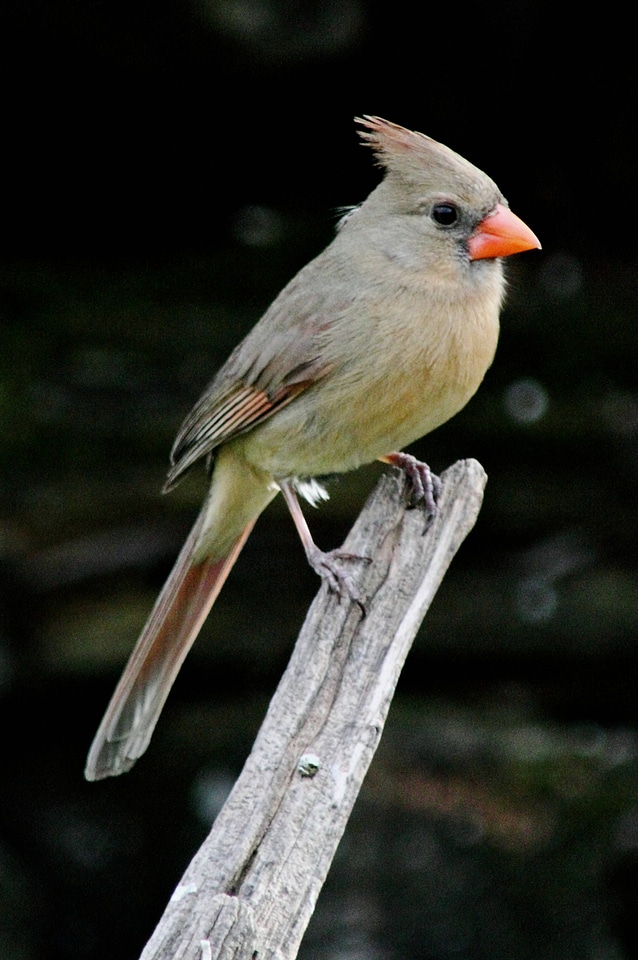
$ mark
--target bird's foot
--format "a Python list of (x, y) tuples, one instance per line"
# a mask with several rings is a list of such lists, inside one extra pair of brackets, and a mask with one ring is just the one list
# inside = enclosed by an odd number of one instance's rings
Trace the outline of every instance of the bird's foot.
[(336, 593), (340, 599), (346, 598), (357, 604), (360, 608), (362, 615), (365, 616), (366, 612), (362, 596), (356, 584), (354, 577), (344, 569), (343, 562), (359, 561), (367, 564), (371, 562), (371, 558), (342, 551), (337, 549), (326, 552), (322, 551), (314, 543), (307, 551), (308, 562), (312, 568), (327, 584), (330, 590)]
[(283, 479), (278, 482), (300, 536), (310, 566), (328, 585), (329, 589), (336, 593), (339, 598), (347, 598), (359, 605), (363, 617), (366, 613), (362, 597), (353, 577), (343, 568), (343, 562), (356, 561), (370, 563), (372, 559), (339, 550), (324, 552), (315, 544), (300, 507), (293, 483), (289, 480)]
[(431, 471), (428, 465), (411, 455), (401, 452), (396, 452), (383, 457), (383, 461), (393, 465), (404, 471), (412, 487), (412, 502), (414, 506), (422, 504), (426, 514), (426, 530), (436, 516), (437, 508), (437, 502), (442, 486), (439, 477)]

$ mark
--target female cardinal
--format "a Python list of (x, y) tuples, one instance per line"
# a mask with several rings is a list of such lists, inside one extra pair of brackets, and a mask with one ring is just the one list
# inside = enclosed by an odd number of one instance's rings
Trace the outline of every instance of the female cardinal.
[(426, 465), (398, 451), (455, 415), (475, 393), (495, 353), (504, 287), (502, 257), (541, 246), (532, 231), (510, 211), (499, 189), (488, 176), (441, 143), (379, 118), (364, 116), (359, 133), (385, 172), (384, 179), (363, 203), (346, 214), (332, 243), (291, 280), (252, 330), (230, 356), (182, 426), (172, 452), (168, 489), (201, 457), (212, 463), (211, 487), (200, 514), (155, 605), (115, 691), (89, 753), (85, 774), (90, 781), (127, 771), (147, 747), (159, 715), (177, 673), (258, 516), (279, 491), (283, 493), (312, 567), (340, 594), (359, 601), (354, 580), (347, 570), (348, 557), (338, 552), (322, 553), (313, 541), (298, 504), (297, 491), (313, 502), (327, 495), (314, 478), (347, 471), (378, 458), (404, 468), (429, 514), (435, 509), (436, 482)]

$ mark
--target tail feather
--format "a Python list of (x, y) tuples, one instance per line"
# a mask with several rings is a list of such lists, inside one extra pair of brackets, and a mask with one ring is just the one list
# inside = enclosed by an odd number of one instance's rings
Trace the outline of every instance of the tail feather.
[(247, 525), (226, 556), (221, 560), (193, 563), (192, 558), (204, 521), (206, 511), (204, 507), (188, 538), (136, 644), (91, 746), (85, 770), (87, 780), (96, 780), (126, 772), (145, 751), (171, 687), (184, 660), (254, 525), (254, 520)]

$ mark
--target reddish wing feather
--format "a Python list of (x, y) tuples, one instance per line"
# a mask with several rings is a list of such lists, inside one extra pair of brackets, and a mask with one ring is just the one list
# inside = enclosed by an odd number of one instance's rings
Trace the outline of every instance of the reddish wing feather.
[(273, 397), (257, 387), (238, 384), (224, 395), (213, 400), (209, 395), (204, 395), (185, 422), (175, 442), (171, 456), (173, 466), (169, 472), (164, 490), (169, 490), (183, 474), (199, 459), (205, 456), (221, 444), (263, 421), (292, 400), (313, 382), (309, 380), (281, 387)]

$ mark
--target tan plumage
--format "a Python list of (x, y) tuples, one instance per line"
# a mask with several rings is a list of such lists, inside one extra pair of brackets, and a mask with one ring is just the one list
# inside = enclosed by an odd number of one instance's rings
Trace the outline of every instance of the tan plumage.
[(183, 425), (173, 449), (168, 488), (199, 458), (214, 456), (210, 492), (192, 532), (138, 642), (91, 748), (85, 776), (95, 779), (127, 770), (145, 749), (175, 675), (257, 517), (280, 489), (285, 494), (311, 564), (335, 589), (356, 599), (356, 588), (334, 554), (322, 554), (313, 543), (295, 499), (294, 488), (301, 480), (347, 471), (406, 446), (453, 416), (475, 392), (493, 358), (498, 336), (498, 319), (504, 291), (502, 256), (539, 245), (531, 231), (509, 211), (498, 188), (490, 178), (448, 148), (431, 139), (378, 118), (365, 117), (360, 133), (385, 171), (384, 179), (363, 203), (346, 215), (332, 243), (295, 276), (225, 363)]

